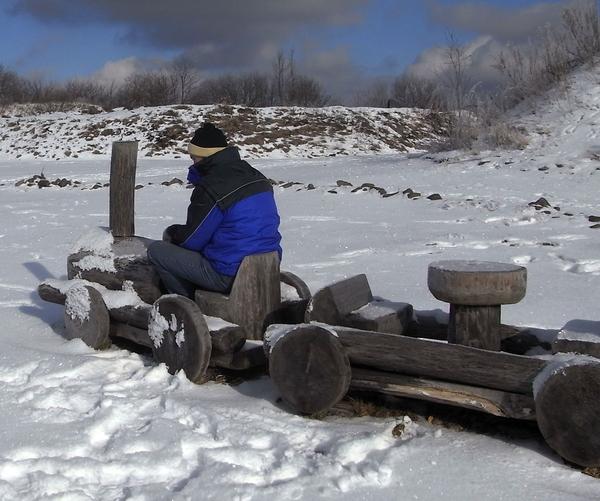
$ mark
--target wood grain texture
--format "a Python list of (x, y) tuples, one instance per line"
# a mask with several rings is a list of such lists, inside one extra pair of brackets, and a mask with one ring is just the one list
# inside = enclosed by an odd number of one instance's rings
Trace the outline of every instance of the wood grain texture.
[(454, 304), (471, 305), (490, 305), (513, 304), (518, 302), (525, 296), (526, 288), (527, 270), (523, 267), (510, 264), (481, 261), (452, 260), (430, 263), (428, 270), (428, 286), (433, 295), (441, 301)]
[(342, 325), (344, 316), (372, 301), (373, 297), (366, 275), (360, 274), (337, 282), (322, 288), (313, 295), (310, 305), (307, 311), (306, 322), (312, 321), (326, 323), (332, 325)]
[(547, 363), (541, 359), (485, 350), (430, 340), (420, 339), (390, 334), (365, 331), (339, 326), (332, 327), (337, 334), (348, 355), (352, 366), (360, 366), (409, 375), (437, 379), (529, 395), (532, 393), (532, 381)]
[(328, 409), (342, 399), (348, 390), (351, 377), (350, 363), (338, 338), (328, 330), (318, 326), (305, 324), (294, 328), (267, 348), (269, 355), (269, 370), (271, 378), (281, 394), (283, 400), (295, 410), (303, 414), (311, 414)]
[[(67, 339), (81, 339), (91, 348), (99, 350), (108, 348), (111, 344), (109, 335), (110, 327), (110, 320), (108, 310), (100, 293), (90, 286), (83, 286), (72, 290), (67, 293), (65, 303), (65, 312), (64, 316), (65, 326), (65, 332)], [(81, 301), (89, 303), (89, 310), (86, 315), (74, 314), (73, 311), (82, 310), (78, 307)], [(81, 295), (88, 295), (82, 299)]]
[(137, 141), (119, 141), (112, 144), (111, 166), (110, 175), (109, 226), (114, 236), (119, 237), (129, 237), (135, 234), (134, 218), (135, 194), (135, 177), (136, 173), (138, 145)]
[(369, 391), (407, 398), (412, 398), (461, 407), (498, 416), (526, 420), (535, 420), (535, 404), (531, 396), (462, 384), (452, 383), (424, 378), (419, 378), (398, 374), (352, 367), (352, 373), (351, 390)]
[[(164, 295), (154, 303), (153, 308), (171, 324), (166, 330), (162, 329), (154, 316), (150, 321), (158, 323), (154, 327), (150, 326), (149, 330), (153, 328), (163, 332), (162, 342), (158, 343), (153, 342), (152, 347), (155, 359), (158, 363), (165, 363), (168, 368), (169, 373), (174, 374), (182, 369), (189, 380), (196, 383), (204, 382), (204, 378), (208, 367), (212, 349), (211, 339), (207, 325), (202, 313), (196, 304), (188, 298), (176, 295)], [(184, 339), (178, 338), (178, 332), (184, 332)], [(172, 325), (173, 316), (176, 321), (176, 326)]]
[(500, 351), (501, 347), (501, 310), (500, 306), (469, 306), (454, 304), (450, 304), (450, 315), (448, 329), (448, 342), (478, 348), (495, 351)]
[(265, 321), (268, 315), (279, 308), (281, 300), (279, 257), (275, 251), (270, 253), (260, 254), (245, 257), (240, 266), (229, 295), (225, 295), (201, 290), (197, 290), (195, 297), (197, 303), (204, 314), (221, 318), (243, 327), (246, 331), (248, 339), (262, 340), (265, 328)]
[(596, 363), (587, 363), (583, 365), (574, 365), (563, 367), (548, 377), (535, 396), (536, 412), (538, 425), (547, 443), (561, 456), (569, 461), (584, 467), (600, 467), (600, 361)]

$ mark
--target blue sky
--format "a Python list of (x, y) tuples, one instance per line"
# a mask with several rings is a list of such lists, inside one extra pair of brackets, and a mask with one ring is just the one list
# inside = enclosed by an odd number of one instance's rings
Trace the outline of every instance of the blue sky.
[[(26, 75), (41, 75), (47, 80), (61, 80), (92, 75), (103, 67), (107, 61), (167, 61), (181, 54), (193, 55), (199, 68), (210, 72), (262, 70), (268, 67), (277, 48), (294, 49), (297, 60), (326, 81), (347, 73), (351, 78), (399, 75), (419, 57), (426, 58), (427, 50), (445, 44), (449, 33), (454, 33), (460, 41), (467, 43), (487, 34), (502, 44), (537, 28), (533, 24), (556, 20), (558, 10), (570, 2), (565, 1), (493, 0), (489, 1), (419, 0), (295, 0), (289, 4), (275, 0), (248, 0), (238, 8), (234, 0), (219, 0), (222, 7), (200, 0), (77, 0), (0, 0), (0, 64)], [(506, 30), (514, 22), (517, 32)]]

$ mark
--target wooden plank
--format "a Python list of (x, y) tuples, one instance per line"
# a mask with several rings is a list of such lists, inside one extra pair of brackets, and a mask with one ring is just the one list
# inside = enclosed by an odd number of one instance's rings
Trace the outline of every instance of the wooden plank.
[(546, 366), (545, 360), (500, 352), (496, 352), (442, 342), (389, 334), (365, 331), (339, 326), (332, 326), (346, 350), (352, 365), (368, 367), (386, 371), (456, 382), (517, 393), (531, 394), (533, 378)]
[(411, 398), (462, 407), (498, 416), (526, 420), (535, 420), (535, 403), (531, 396), (462, 384), (452, 383), (424, 378), (418, 378), (404, 375), (364, 369), (353, 367), (352, 372), (351, 390), (371, 391), (406, 398)]
[(569, 461), (584, 467), (600, 467), (600, 436), (599, 432), (600, 406), (600, 361), (590, 357), (581, 356), (568, 359), (559, 358), (557, 362), (551, 362), (548, 367), (535, 381), (536, 390), (535, 394), (536, 412), (538, 425), (546, 441), (556, 452)]
[(110, 179), (110, 203), (109, 226), (114, 236), (125, 237), (133, 236), (135, 232), (134, 221), (135, 176), (136, 172), (138, 145), (137, 141), (117, 141), (112, 144)]

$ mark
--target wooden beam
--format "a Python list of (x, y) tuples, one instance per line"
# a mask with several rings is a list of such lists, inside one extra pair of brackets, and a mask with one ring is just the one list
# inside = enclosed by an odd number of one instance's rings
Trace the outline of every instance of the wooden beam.
[(380, 370), (461, 383), (523, 394), (532, 394), (532, 380), (546, 365), (545, 360), (500, 352), (496, 352), (442, 342), (391, 334), (379, 333), (337, 326), (333, 326), (353, 366), (362, 366)]
[(134, 216), (135, 178), (137, 162), (138, 141), (118, 141), (112, 143), (112, 149), (110, 179), (110, 203), (109, 226), (114, 236), (119, 237), (129, 237), (135, 235)]
[(423, 400), (460, 407), (483, 412), (497, 416), (526, 420), (535, 420), (535, 404), (531, 396), (462, 384), (452, 383), (424, 378), (420, 378), (398, 374), (352, 367), (352, 373), (351, 390), (367, 391), (381, 393), (399, 397)]

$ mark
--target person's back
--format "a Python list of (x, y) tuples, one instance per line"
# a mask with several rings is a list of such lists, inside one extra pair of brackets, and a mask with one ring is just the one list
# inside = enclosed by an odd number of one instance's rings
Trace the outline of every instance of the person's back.
[(277, 251), (281, 257), (279, 218), (271, 184), (262, 174), (240, 158), (237, 148), (229, 147), (222, 132), (210, 124), (206, 124), (198, 130), (188, 148), (191, 156), (195, 163), (189, 168), (188, 179), (194, 186), (185, 224), (169, 226), (162, 237), (168, 242), (155, 242), (149, 247), (148, 256), (159, 272), (168, 291), (192, 297), (195, 288), (224, 292), (229, 289), (244, 256)]

